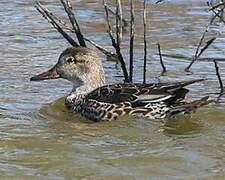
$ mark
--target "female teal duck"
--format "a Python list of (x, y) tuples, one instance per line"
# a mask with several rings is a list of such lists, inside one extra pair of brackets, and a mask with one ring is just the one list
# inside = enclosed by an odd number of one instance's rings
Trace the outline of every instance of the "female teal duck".
[(81, 47), (71, 47), (62, 52), (56, 65), (48, 71), (31, 78), (32, 81), (36, 81), (49, 79), (64, 78), (72, 82), (73, 86), (72, 92), (67, 97), (65, 103), (69, 110), (75, 113), (79, 113), (86, 118), (95, 121), (114, 120), (121, 116), (126, 114), (141, 117), (145, 117), (153, 119), (172, 118), (176, 117), (179, 115), (184, 115), (189, 114), (197, 108), (210, 102), (207, 96), (197, 101), (189, 102), (185, 101), (185, 95), (189, 91), (183, 87), (196, 82), (202, 81), (203, 79), (194, 80), (172, 83), (162, 83), (140, 84), (134, 84), (128, 83), (122, 84), (104, 85), (105, 79), (103, 67), (100, 59), (97, 53), (89, 48)]

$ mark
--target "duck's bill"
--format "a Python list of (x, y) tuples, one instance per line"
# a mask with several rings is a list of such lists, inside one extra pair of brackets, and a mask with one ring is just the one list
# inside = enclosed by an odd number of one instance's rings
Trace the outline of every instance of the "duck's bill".
[(61, 77), (57, 72), (56, 69), (55, 65), (53, 68), (48, 71), (32, 77), (30, 80), (33, 81), (38, 81), (50, 79), (57, 79)]

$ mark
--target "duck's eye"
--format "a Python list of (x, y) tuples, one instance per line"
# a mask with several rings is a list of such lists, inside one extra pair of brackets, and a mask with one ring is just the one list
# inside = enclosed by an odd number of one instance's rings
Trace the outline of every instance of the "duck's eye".
[(65, 60), (69, 63), (75, 62), (75, 59), (73, 57), (69, 57)]

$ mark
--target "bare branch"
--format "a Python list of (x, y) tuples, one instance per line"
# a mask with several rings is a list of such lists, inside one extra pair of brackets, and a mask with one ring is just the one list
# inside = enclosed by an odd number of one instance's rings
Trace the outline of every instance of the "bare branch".
[(122, 12), (122, 7), (121, 0), (117, 0), (118, 4), (118, 11), (117, 15), (119, 23), (119, 28), (120, 36), (120, 40), (122, 40), (123, 33), (122, 35), (123, 24), (122, 21), (123, 17)]
[(144, 1), (143, 5), (144, 3), (143, 18), (144, 33), (144, 59), (143, 74), (143, 84), (146, 84), (146, 71), (147, 57), (147, 48), (146, 33), (146, 0), (144, 0)]
[[(211, 9), (209, 9), (210, 11), (215, 9), (221, 6), (224, 6), (225, 4), (225, 2), (223, 2), (218, 4), (214, 6), (213, 5)], [(209, 3), (208, 4), (209, 6)], [(210, 5), (211, 5), (211, 4), (210, 3)]]
[(76, 34), (78, 40), (81, 46), (86, 47), (86, 45), (82, 34), (79, 27), (79, 24), (78, 24), (74, 14), (72, 11), (72, 8), (68, 0), (60, 0), (64, 7), (65, 11), (66, 11), (69, 18), (72, 26)]
[(48, 22), (50, 22), (55, 29), (68, 41), (72, 46), (79, 46), (64, 30), (58, 25), (54, 19), (54, 17), (50, 11), (48, 9), (41, 5), (42, 4), (38, 1), (36, 1), (36, 3), (35, 7), (38, 11), (38, 12), (42, 14), (44, 18), (48, 20)]
[[(104, 54), (106, 55), (108, 59), (117, 59), (118, 61), (118, 58), (116, 54), (112, 52), (111, 52), (98, 44), (91, 40), (84, 37), (84, 40), (89, 42), (90, 43), (94, 46)], [(74, 29), (68, 26), (67, 25), (63, 20), (56, 15), (50, 12), (52, 16), (53, 17), (57, 20), (62, 27), (64, 29), (68, 30), (73, 33), (75, 33)], [(46, 19), (49, 17), (45, 17)], [(43, 16), (45, 15), (44, 13)]]
[(189, 70), (193, 64), (201, 55), (212, 43), (216, 38), (216, 37), (211, 38), (207, 43), (201, 50), (199, 54), (199, 50), (202, 44), (203, 40), (205, 37), (205, 36), (209, 29), (209, 27), (213, 22), (215, 20), (216, 16), (220, 16), (216, 13), (215, 14), (211, 19), (208, 25), (207, 25), (205, 30), (204, 33), (203, 33), (198, 46), (196, 50), (195, 55), (192, 61), (185, 69), (186, 72), (189, 72)]
[(129, 82), (128, 74), (127, 72), (126, 65), (123, 59), (122, 55), (120, 51), (120, 45), (119, 47), (115, 40), (112, 34), (112, 30), (111, 25), (109, 21), (108, 9), (107, 9), (106, 5), (105, 0), (103, 0), (104, 7), (106, 15), (106, 19), (108, 26), (108, 33), (111, 39), (112, 43), (113, 46), (116, 51), (116, 53), (121, 64), (121, 68), (122, 68), (125, 80), (125, 82)]
[[(201, 50), (199, 54), (195, 54), (194, 58), (187, 68), (184, 70), (188, 72), (193, 63), (199, 58), (202, 54), (213, 42), (216, 38), (217, 37), (214, 37), (212, 38), (208, 41), (207, 40), (206, 44)], [(201, 40), (196, 52), (200, 51), (199, 50), (200, 45), (201, 46), (202, 41), (204, 37), (205, 36), (201, 36), (203, 37)]]
[(131, 14), (130, 21), (130, 67), (129, 74), (130, 72), (129, 77), (129, 81), (132, 82), (133, 76), (133, 57), (134, 51), (133, 53), (134, 46), (133, 48), (134, 42), (134, 11), (133, 4), (133, 0), (130, 0), (130, 16)]
[(167, 73), (167, 71), (162, 58), (160, 45), (159, 43), (157, 44), (158, 48), (160, 60), (160, 63), (162, 67), (163, 70), (162, 71), (161, 75), (163, 76), (166, 71)]
[(221, 95), (224, 91), (224, 88), (222, 80), (219, 72), (219, 68), (215, 59), (214, 62), (216, 71), (216, 75), (217, 75), (220, 86), (220, 90), (221, 88), (220, 93)]
[[(215, 6), (212, 5), (212, 3), (207, 2), (207, 5), (211, 7), (212, 8), (208, 10), (211, 11), (214, 13), (213, 19), (214, 17), (213, 21), (217, 16), (224, 24), (225, 22), (223, 18), (224, 11), (225, 7), (224, 4), (225, 6), (225, 2), (217, 5)], [(218, 8), (221, 6), (223, 5), (223, 7), (222, 8)]]
[(206, 33), (207, 31), (208, 33), (209, 24), (206, 29), (202, 35), (202, 36), (199, 43), (195, 53), (194, 57), (192, 61), (189, 65), (189, 66), (185, 68), (185, 71), (188, 72), (192, 65), (197, 59), (198, 57), (198, 53), (201, 46)]
[(207, 41), (205, 46), (203, 47), (198, 55), (199, 58), (203, 52), (211, 45), (216, 38), (217, 37), (214, 37), (212, 38), (208, 41)]
[(164, 1), (165, 0), (158, 0), (158, 1), (154, 3), (157, 4)]
[[(121, 22), (122, 19), (123, 25), (123, 26), (127, 26), (128, 24), (127, 20), (120, 16), (118, 17)], [(115, 12), (107, 6), (106, 7), (111, 14), (116, 15), (117, 15), (116, 12)], [(121, 7), (121, 9), (122, 9), (122, 8)]]
[(94, 46), (104, 54), (108, 57), (106, 58), (113, 59), (117, 59), (118, 61), (118, 58), (116, 54), (112, 52), (109, 51), (103, 47), (97, 44), (93, 41), (84, 37), (84, 39), (90, 43)]
[[(115, 17), (116, 23), (115, 21), (116, 25), (116, 42), (119, 47), (120, 45), (121, 39), (121, 35), (120, 32), (121, 34), (120, 27), (121, 27), (120, 22), (118, 16), (119, 18), (119, 8), (120, 6), (121, 5), (117, 4), (116, 11), (116, 19)], [(118, 0), (117, 1), (117, 3), (118, 3)]]

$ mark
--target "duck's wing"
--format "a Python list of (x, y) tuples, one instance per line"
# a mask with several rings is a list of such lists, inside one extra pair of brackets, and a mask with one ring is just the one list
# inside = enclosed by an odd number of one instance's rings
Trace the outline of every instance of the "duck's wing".
[(121, 84), (109, 85), (101, 87), (95, 90), (86, 96), (87, 98), (82, 108), (81, 114), (88, 119), (95, 121), (101, 121), (106, 120), (108, 121), (118, 119), (116, 118), (120, 116), (126, 114), (132, 115), (140, 117), (145, 117), (153, 119), (170, 118), (175, 117), (179, 114), (189, 114), (196, 106), (196, 108), (208, 103), (207, 97), (198, 101), (192, 103), (188, 103), (183, 100), (188, 90), (184, 88), (184, 86), (200, 81), (202, 81), (202, 79), (195, 80), (175, 83), (143, 84)]
[(184, 99), (186, 94), (189, 91), (183, 87), (196, 82), (203, 81), (203, 79), (195, 79), (197, 80), (192, 80), (180, 82), (172, 83), (162, 83), (140, 84), (122, 84), (106, 85), (99, 88), (98, 88), (87, 95), (87, 98), (95, 100), (99, 102), (109, 103), (116, 104), (125, 102), (129, 102), (131, 103), (133, 107), (143, 106), (151, 102), (155, 102), (166, 101), (169, 103), (172, 103), (178, 99)]

